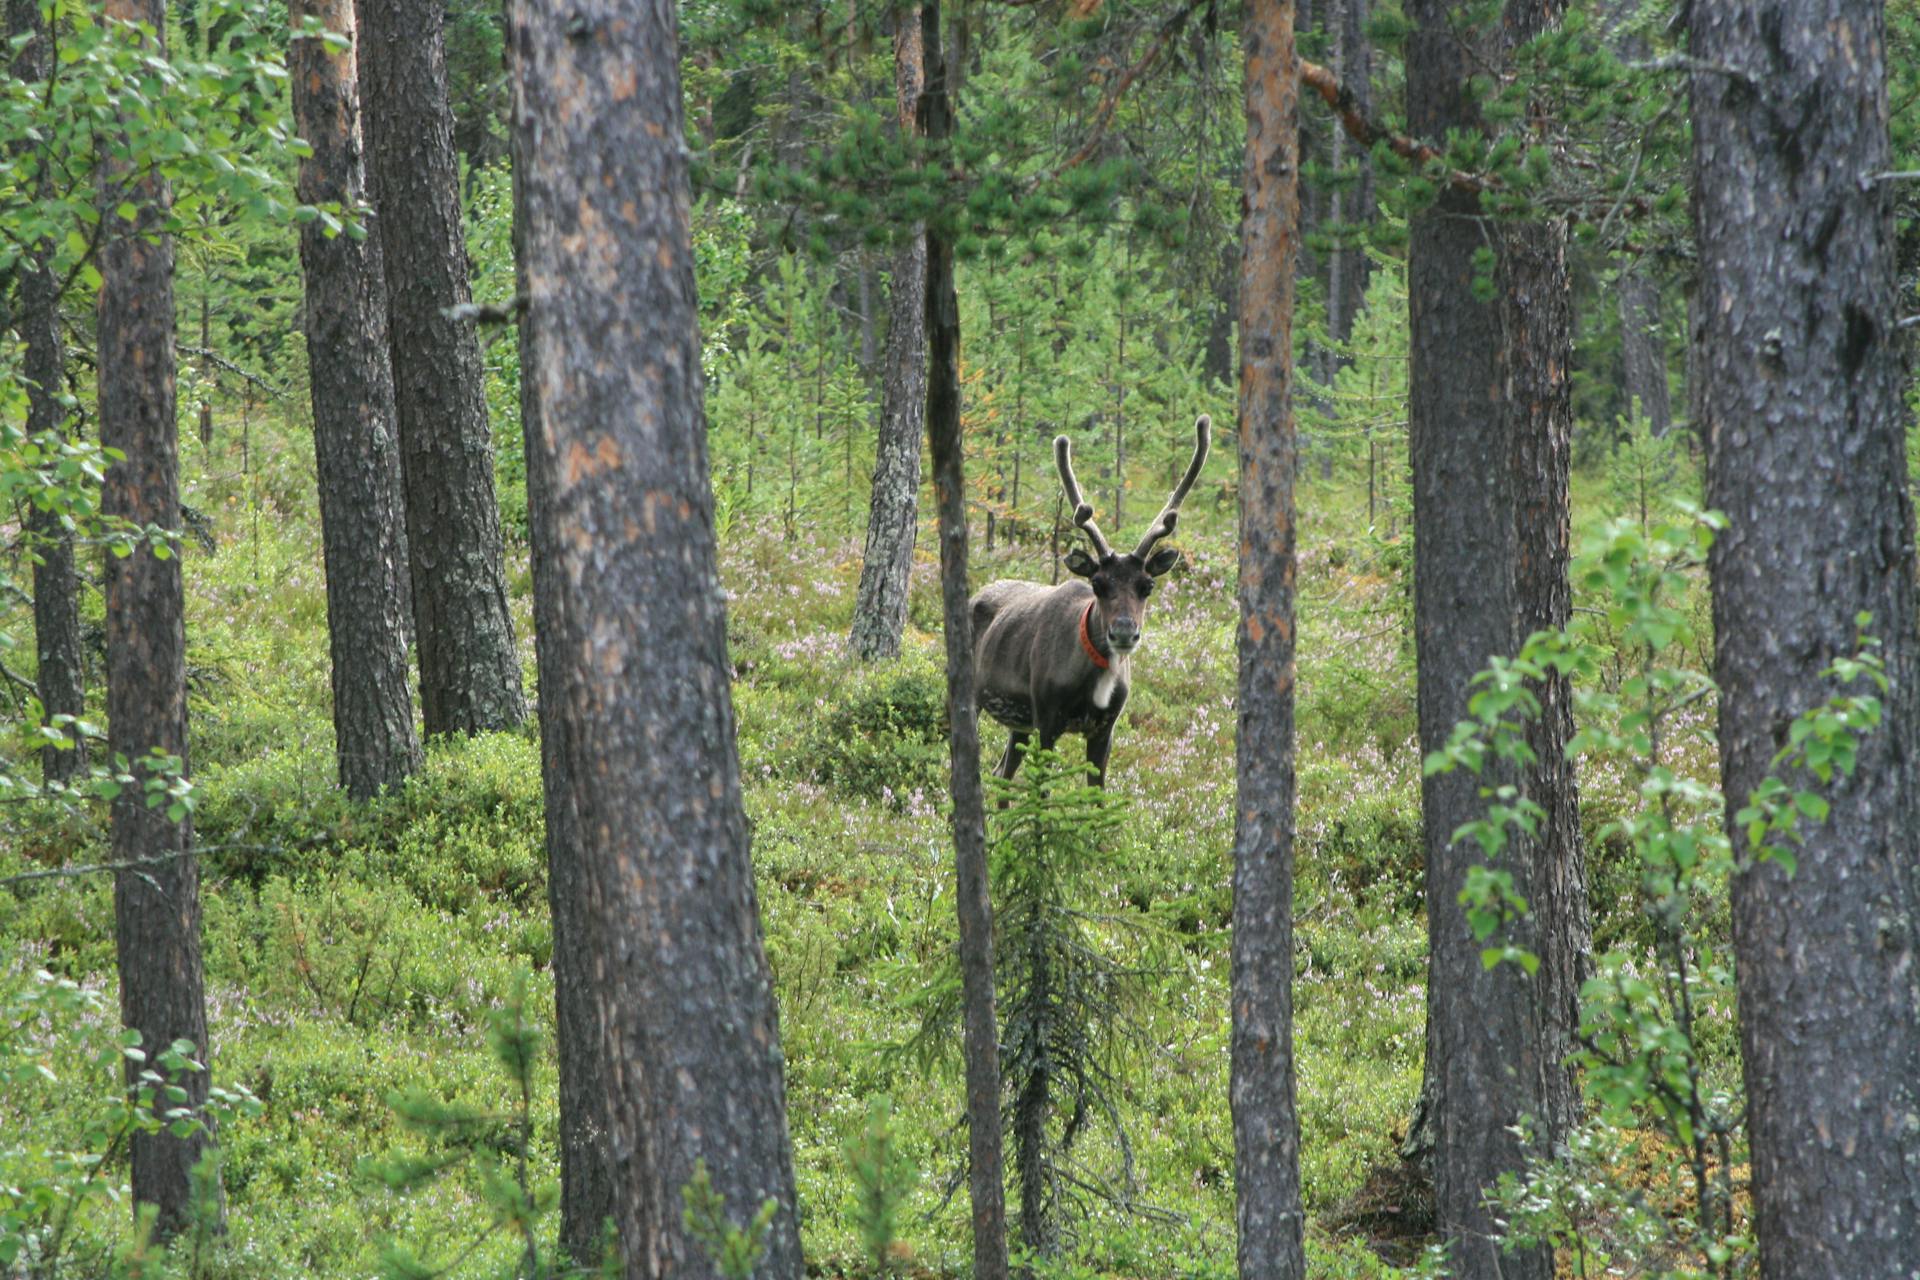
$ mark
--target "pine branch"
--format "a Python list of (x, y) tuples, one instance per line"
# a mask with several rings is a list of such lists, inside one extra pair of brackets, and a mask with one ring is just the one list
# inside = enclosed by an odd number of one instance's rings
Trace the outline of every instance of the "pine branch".
[[(1417, 165), (1444, 163), (1444, 155), (1433, 146), (1392, 130), (1366, 116), (1352, 92), (1342, 84), (1330, 69), (1302, 58), (1298, 60), (1302, 81), (1322, 98), (1335, 113), (1346, 132), (1363, 146), (1370, 148), (1378, 142), (1384, 142), (1392, 152)], [(1503, 189), (1497, 178), (1448, 169), (1446, 180), (1455, 189), (1474, 194)]]
[(1092, 158), (1104, 140), (1120, 102), (1130, 90), (1158, 61), (1165, 50), (1195, 11), (1210, 0), (1186, 0), (1182, 7), (1163, 22), (1141, 57), (1115, 78), (1109, 80), (1095, 112), (1094, 123), (1082, 144), (1054, 169), (1030, 180), (1027, 185), (1029, 192), (1046, 182), (1053, 181)]

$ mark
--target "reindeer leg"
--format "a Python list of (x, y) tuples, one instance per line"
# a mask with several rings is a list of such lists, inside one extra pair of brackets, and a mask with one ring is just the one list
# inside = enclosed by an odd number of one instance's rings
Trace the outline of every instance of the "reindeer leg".
[(1104, 790), (1106, 783), (1107, 764), (1111, 748), (1113, 725), (1110, 721), (1105, 728), (1094, 731), (1087, 736), (1086, 753), (1088, 763), (1095, 772), (1096, 785)]
[(1024, 756), (1024, 749), (1030, 737), (1030, 731), (1012, 730), (1005, 750), (996, 772), (999, 777), (1010, 780), (1014, 777)]

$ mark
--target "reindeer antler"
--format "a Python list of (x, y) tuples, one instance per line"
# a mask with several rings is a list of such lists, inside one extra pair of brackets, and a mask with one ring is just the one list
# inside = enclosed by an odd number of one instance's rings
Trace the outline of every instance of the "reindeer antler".
[(1069, 503), (1074, 507), (1073, 522), (1086, 533), (1095, 551), (1103, 560), (1113, 555), (1112, 548), (1093, 521), (1093, 507), (1084, 500), (1071, 466), (1071, 443), (1068, 435), (1062, 434), (1055, 437), (1054, 446), (1056, 463)]
[(1204, 464), (1209, 452), (1211, 420), (1209, 415), (1201, 414), (1195, 424), (1196, 450), (1182, 480), (1133, 553), (1136, 558), (1144, 561), (1156, 543), (1174, 531), (1180, 505), (1191, 488)]

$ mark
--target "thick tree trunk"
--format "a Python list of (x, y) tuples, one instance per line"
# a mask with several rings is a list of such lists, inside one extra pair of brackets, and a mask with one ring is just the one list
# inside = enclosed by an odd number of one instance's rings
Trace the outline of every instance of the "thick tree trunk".
[[(999, 1050), (994, 999), (994, 944), (986, 853), (968, 583), (968, 549), (958, 376), (959, 315), (954, 283), (952, 246), (944, 229), (927, 227), (928, 434), (936, 497), (941, 560), (956, 868), (956, 896), (963, 989), (963, 1012), (974, 1274), (979, 1280), (1006, 1280), (1009, 1274), (1001, 1132)], [(953, 117), (941, 33), (939, 0), (924, 0), (921, 9), (926, 88), (921, 105), (923, 127), (938, 156), (950, 142)]]
[(389, 335), (402, 456), (406, 525), (424, 728), (428, 735), (509, 728), (524, 720), (526, 712), (508, 605), (481, 360), (473, 321), (449, 318), (447, 310), (471, 303), (448, 100), (441, 4), (434, 0), (355, 0), (360, 37), (358, 49), (370, 178), (385, 263), (390, 310)]
[[(1470, 680), (1493, 656), (1514, 653), (1529, 630), (1564, 617), (1568, 326), (1563, 231), (1538, 225), (1499, 229), (1479, 218), (1476, 198), (1451, 189), (1412, 222), (1410, 258), (1410, 427), (1416, 532), (1415, 595), (1419, 729), (1423, 753), (1439, 748), (1466, 712)], [(1519, 1170), (1530, 1151), (1549, 1148), (1573, 1117), (1572, 1081), (1564, 1069), (1585, 942), (1575, 796), (1563, 749), (1569, 718), (1565, 686), (1542, 689), (1549, 712), (1533, 730), (1542, 762), (1530, 771), (1490, 762), (1488, 775), (1440, 774), (1423, 780), (1429, 958), (1427, 1064), (1420, 1123), (1430, 1125), (1437, 1210), (1456, 1276), (1547, 1279), (1553, 1270), (1549, 1249), (1502, 1254), (1484, 1198), (1500, 1173)], [(1551, 8), (1524, 0), (1508, 4), (1503, 33), (1459, 31), (1448, 4), (1427, 0), (1409, 7), (1408, 86), (1410, 132), (1425, 140), (1482, 124), (1465, 88), (1468, 75), (1550, 20)], [(1488, 970), (1457, 895), (1470, 869), (1485, 860), (1477, 845), (1449, 838), (1463, 823), (1484, 814), (1481, 787), (1505, 783), (1537, 791), (1550, 816), (1540, 840), (1512, 845), (1500, 864), (1535, 910), (1501, 939), (1543, 957), (1539, 981), (1511, 963)], [(1480, 302), (1472, 295), (1473, 257), (1491, 237), (1498, 254), (1499, 302)], [(1536, 1147), (1522, 1142), (1511, 1130), (1530, 1121)]]
[(1292, 1024), (1292, 893), (1294, 841), (1294, 612), (1296, 435), (1291, 402), (1294, 269), (1299, 232), (1297, 103), (1292, 5), (1286, 0), (1249, 4), (1244, 27), (1247, 139), (1245, 156), (1239, 437), (1240, 479), (1238, 794), (1233, 894), (1231, 1083), (1239, 1274), (1249, 1280), (1288, 1280), (1305, 1275)]
[[(1892, 187), (1864, 180), (1890, 168), (1883, 6), (1873, 0), (1702, 2), (1692, 8), (1695, 223), (1702, 283), (1695, 335), (1710, 503), (1730, 520), (1711, 552), (1720, 739), (1726, 802), (1737, 809), (1770, 773), (1829, 801), (1826, 821), (1803, 825), (1795, 874), (1755, 857), (1744, 830), (1734, 824), (1733, 928), (1761, 1274), (1770, 1277), (1911, 1275), (1920, 1257), (1920, 1037), (1915, 834), (1920, 828), (1920, 667), (1915, 617), (1914, 523), (1906, 490), (1900, 342), (1892, 244)], [(1773, 763), (1794, 717), (1840, 690), (1821, 671), (1856, 650), (1856, 615), (1865, 612), (1889, 681), (1882, 723), (1860, 742), (1855, 773), (1828, 783)]]
[[(365, 799), (415, 773), (422, 761), (407, 680), (408, 575), (399, 454), (387, 332), (386, 289), (378, 236), (328, 235), (316, 221), (301, 227), (301, 257), (306, 279), (305, 315), (325, 560), (335, 733), (340, 784), (355, 798)], [(366, 190), (353, 53), (329, 49), (318, 39), (295, 39), (289, 60), (295, 126), (314, 151), (301, 162), (298, 190), (301, 201), (358, 207)], [(294, 0), (289, 19), (296, 25), (311, 17), (326, 31), (353, 39), (352, 0)]]
[[(150, 765), (155, 750), (176, 759), (181, 777), (187, 770), (184, 597), (179, 549), (143, 544), (126, 556), (107, 559), (106, 606), (109, 736), (111, 751), (130, 762), (136, 782), (119, 793), (112, 805), (112, 849), (115, 862), (142, 864), (115, 874), (115, 933), (123, 1023), (140, 1031), (146, 1062), (128, 1064), (129, 1085), (178, 1039), (193, 1042), (200, 1062), (211, 1065), (203, 992), (198, 865), (192, 852), (191, 821), (170, 821), (166, 805), (147, 807), (144, 783), (157, 775)], [(109, 148), (102, 164), (101, 217), (107, 222), (99, 255), (97, 338), (99, 420), (103, 445), (125, 455), (105, 471), (102, 515), (141, 528), (175, 529), (180, 519), (175, 380), (172, 240), (162, 231), (172, 194), (160, 175), (136, 171), (126, 154)], [(182, 1139), (164, 1131), (136, 1136), (130, 1145), (133, 1199), (157, 1207), (156, 1233), (164, 1240), (192, 1223), (192, 1168), (212, 1144), (205, 1131)], [(164, 0), (107, 0), (108, 19), (149, 24), (164, 48)], [(188, 1105), (199, 1107), (207, 1098), (209, 1074), (204, 1068), (178, 1077)], [(138, 210), (130, 223), (115, 212), (125, 202)]]
[[(1516, 638), (1567, 627), (1571, 617), (1570, 524), (1572, 298), (1566, 260), (1567, 228), (1561, 223), (1522, 223), (1502, 228), (1499, 297), (1503, 329), (1504, 409), (1509, 419), (1516, 522)], [(1538, 829), (1531, 838), (1515, 838), (1509, 857), (1529, 862), (1525, 895), (1533, 910), (1521, 941), (1541, 962), (1532, 980), (1533, 1038), (1527, 1045), (1510, 1047), (1530, 1077), (1525, 1086), (1535, 1092), (1535, 1148), (1545, 1153), (1562, 1148), (1578, 1116), (1578, 1086), (1567, 1060), (1576, 1046), (1580, 1022), (1580, 989), (1591, 968), (1591, 935), (1577, 781), (1566, 747), (1574, 733), (1570, 678), (1557, 674), (1531, 685), (1542, 713), (1526, 727), (1534, 762), (1523, 770), (1522, 791), (1543, 810)]]
[[(890, 279), (884, 396), (862, 573), (853, 614), (851, 648), (864, 661), (898, 657), (907, 617), (909, 583), (917, 525), (917, 499), (920, 482), (922, 428), (926, 405), (926, 245), (924, 229), (917, 227), (896, 254)], [(896, 91), (902, 134), (914, 132), (923, 83), (920, 22), (917, 10), (901, 10), (895, 37)]]
[(711, 1276), (716, 1263), (683, 1227), (681, 1192), (702, 1160), (735, 1221), (749, 1219), (768, 1197), (779, 1205), (757, 1275), (797, 1280), (801, 1267), (778, 1021), (760, 931), (738, 767), (704, 425), (675, 8), (668, 0), (605, 1), (564, 9), (518, 5), (513, 16), (514, 131), (525, 320), (528, 461), (540, 558), (534, 564), (549, 809), (549, 861), (582, 896), (557, 924), (576, 924), (601, 1033), (594, 1045), (568, 1045), (605, 1090), (609, 1141), (595, 1154), (570, 1133), (565, 1143), (577, 1155), (604, 1158), (627, 1276)]
[[(606, 1225), (617, 1212), (609, 1089), (604, 1066), (605, 1027), (597, 1000), (598, 976), (590, 946), (589, 894), (591, 886), (570, 761), (580, 758), (569, 715), (557, 693), (558, 676), (550, 676), (566, 658), (554, 629), (540, 625), (541, 618), (562, 618), (568, 606), (560, 576), (539, 569), (559, 562), (556, 522), (541, 515), (556, 509), (545, 468), (531, 465), (545, 445), (540, 388), (534, 379), (522, 377), (520, 400), (527, 473), (530, 548), (534, 572), (535, 644), (540, 693), (537, 702), (541, 742), (550, 913), (552, 918), (561, 1178), (560, 1251), (582, 1268), (598, 1265), (607, 1242)], [(526, 141), (518, 128), (513, 129), (514, 239), (518, 293), (531, 297), (525, 247), (527, 202), (520, 189), (532, 162), (517, 154)], [(518, 326), (521, 368), (537, 366), (535, 316), (529, 311)]]
[[(63, 526), (59, 514), (30, 504), (25, 519), (34, 555), (33, 596), (36, 649), (36, 691), (46, 716), (79, 716), (84, 713), (84, 684), (79, 625), (79, 587), (72, 534)], [(32, 247), (18, 267), (16, 311), (12, 319), (25, 345), (24, 372), (29, 404), (27, 430), (32, 437), (62, 430), (68, 415), (59, 400), (64, 369), (64, 348), (60, 328), (58, 283), (51, 266), (54, 247), (48, 240)], [(28, 83), (45, 80), (50, 70), (51, 50), (38, 0), (8, 0), (7, 31), (9, 38), (27, 37), (13, 59), (13, 75)], [(44, 747), (40, 755), (44, 782), (68, 784), (87, 770), (87, 744), (77, 731), (70, 729), (71, 749)], [(41, 196), (51, 194), (51, 177), (43, 172), (38, 183)]]

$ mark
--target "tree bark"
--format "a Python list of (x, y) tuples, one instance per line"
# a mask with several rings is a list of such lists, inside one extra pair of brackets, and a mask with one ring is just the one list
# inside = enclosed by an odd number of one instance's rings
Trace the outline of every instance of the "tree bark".
[[(1371, 48), (1364, 31), (1368, 20), (1368, 0), (1336, 0), (1338, 25), (1335, 31), (1335, 70), (1340, 82), (1351, 90), (1356, 108), (1364, 115), (1372, 115)], [(1348, 242), (1329, 253), (1327, 296), (1327, 328), (1332, 341), (1343, 344), (1351, 339), (1353, 322), (1363, 308), (1371, 265), (1362, 246)], [(1364, 150), (1352, 159), (1359, 172), (1354, 185), (1335, 188), (1331, 195), (1334, 221), (1346, 229), (1371, 222), (1376, 214), (1371, 161)], [(1331, 158), (1336, 170), (1348, 162), (1347, 150), (1350, 140), (1345, 130), (1337, 125), (1330, 130)], [(1337, 354), (1326, 376), (1351, 363), (1351, 357)]]
[[(191, 820), (169, 821), (166, 803), (149, 808), (143, 784), (156, 776), (149, 763), (155, 750), (176, 758), (182, 778), (187, 774), (184, 596), (178, 547), (159, 539), (107, 560), (106, 615), (110, 749), (130, 763), (134, 780), (112, 804), (112, 851), (115, 862), (144, 864), (115, 874), (115, 933), (123, 1024), (139, 1031), (148, 1067), (177, 1040), (191, 1041), (199, 1062), (211, 1065), (203, 994), (198, 864), (192, 853)], [(163, 176), (137, 166), (122, 135), (103, 148), (100, 210), (106, 225), (98, 258), (101, 275), (97, 321), (98, 403), (102, 444), (125, 455), (105, 470), (102, 515), (141, 528), (175, 529), (179, 522), (178, 444), (176, 419), (172, 241), (163, 231), (172, 195)], [(206, 1131), (181, 1139), (163, 1131), (135, 1136), (130, 1146), (134, 1201), (157, 1207), (156, 1235), (164, 1240), (186, 1229), (193, 1219), (191, 1170), (213, 1143)], [(152, 26), (155, 54), (165, 52), (164, 0), (107, 0), (108, 19)], [(207, 1100), (209, 1072), (187, 1071), (175, 1081), (195, 1109)], [(128, 1084), (135, 1087), (143, 1063), (128, 1062)], [(130, 223), (115, 212), (125, 202), (137, 209)]]
[(381, 237), (390, 307), (389, 337), (400, 437), (410, 570), (424, 728), (428, 736), (511, 728), (527, 716), (508, 605), (482, 364), (473, 320), (454, 320), (446, 312), (471, 302), (447, 89), (442, 9), (437, 0), (357, 0), (360, 72), (376, 226)]
[(1286, 0), (1249, 4), (1244, 29), (1247, 134), (1241, 287), (1239, 657), (1237, 805), (1233, 910), (1231, 1082), (1239, 1275), (1284, 1280), (1305, 1275), (1292, 1026), (1292, 898), (1295, 776), (1293, 710), (1296, 432), (1292, 409), (1292, 332), (1295, 258), (1299, 238), (1298, 101), (1291, 4)]
[[(1702, 273), (1695, 331), (1709, 503), (1730, 521), (1710, 552), (1723, 779), (1728, 806), (1738, 808), (1770, 773), (1829, 800), (1826, 821), (1803, 826), (1795, 873), (1755, 858), (1743, 827), (1734, 823), (1733, 933), (1761, 1274), (1769, 1277), (1910, 1275), (1920, 1256), (1920, 1044), (1914, 833), (1920, 826), (1920, 639), (1916, 639), (1914, 532), (1906, 475), (1891, 186), (1863, 180), (1890, 168), (1884, 10), (1873, 0), (1825, 0), (1821, 4), (1703, 0), (1691, 10), (1694, 222)], [(1856, 614), (1869, 612), (1888, 680), (1881, 725), (1860, 741), (1855, 773), (1824, 785), (1803, 771), (1773, 764), (1795, 716), (1841, 690), (1822, 670), (1856, 650)]]
[[(960, 414), (961, 396), (958, 370), (959, 318), (953, 271), (953, 250), (948, 231), (936, 223), (927, 226), (928, 437), (933, 468), (940, 540), (956, 869), (956, 903), (961, 964), (974, 1274), (980, 1280), (1006, 1280), (1009, 1274), (1001, 1132), (999, 1050), (994, 1000), (994, 945), (985, 840), (984, 802), (981, 788), (972, 629), (968, 589), (968, 544)], [(941, 32), (939, 0), (924, 0), (921, 9), (925, 91), (921, 99), (922, 125), (938, 162), (951, 141), (953, 118)]]
[[(1567, 605), (1566, 565), (1569, 320), (1563, 229), (1537, 223), (1503, 228), (1479, 217), (1477, 197), (1450, 185), (1412, 224), (1410, 254), (1410, 445), (1414, 472), (1416, 629), (1419, 729), (1423, 754), (1439, 748), (1466, 713), (1470, 681), (1492, 656), (1513, 653), (1530, 630), (1564, 621)], [(1457, 1277), (1551, 1277), (1550, 1249), (1502, 1253), (1484, 1198), (1500, 1173), (1519, 1170), (1529, 1152), (1550, 1151), (1574, 1116), (1573, 1081), (1563, 1065), (1577, 1024), (1577, 990), (1587, 948), (1575, 791), (1563, 748), (1570, 726), (1569, 693), (1563, 681), (1540, 688), (1546, 715), (1528, 731), (1540, 760), (1529, 770), (1490, 761), (1487, 774), (1441, 773), (1422, 782), (1429, 940), (1428, 1053), (1419, 1124), (1430, 1125), (1437, 1211)], [(1407, 11), (1416, 28), (1408, 43), (1409, 128), (1418, 139), (1484, 126), (1466, 90), (1467, 77), (1552, 21), (1558, 7), (1538, 0), (1511, 0), (1501, 30), (1459, 30), (1446, 3), (1424, 0)], [(1485, 860), (1477, 845), (1450, 839), (1460, 825), (1485, 813), (1481, 787), (1517, 784), (1549, 810), (1539, 838), (1512, 844), (1501, 863), (1533, 910), (1499, 939), (1542, 957), (1537, 980), (1512, 963), (1488, 970), (1457, 895), (1470, 869)], [(1473, 254), (1488, 244), (1496, 250), (1497, 302), (1480, 302), (1472, 294)], [(1532, 1129), (1529, 1143), (1511, 1131), (1524, 1121)]]
[[(79, 621), (79, 583), (72, 535), (56, 512), (29, 503), (25, 522), (33, 555), (33, 597), (36, 650), (36, 691), (45, 716), (83, 716), (85, 691)], [(59, 400), (64, 372), (64, 349), (60, 327), (58, 282), (52, 268), (54, 245), (45, 240), (31, 247), (19, 267), (16, 314), (13, 319), (25, 345), (24, 369), (29, 404), (27, 430), (30, 437), (62, 432), (68, 416)], [(44, 81), (51, 72), (51, 48), (38, 0), (8, 0), (7, 27), (9, 38), (27, 37), (13, 60), (13, 75), (28, 83)], [(42, 778), (47, 783), (69, 783), (86, 773), (89, 753), (83, 735), (69, 727), (70, 748), (44, 747), (41, 752)], [(50, 176), (42, 171), (37, 186), (42, 199), (51, 194)]]
[[(907, 617), (910, 574), (917, 529), (917, 500), (921, 474), (921, 434), (926, 406), (926, 244), (924, 227), (917, 226), (896, 253), (890, 279), (884, 396), (861, 580), (856, 597), (850, 643), (855, 654), (864, 661), (897, 658)], [(923, 84), (920, 21), (917, 9), (900, 10), (894, 43), (898, 113), (903, 137), (914, 133)]]
[[(1572, 297), (1566, 259), (1567, 229), (1563, 222), (1537, 222), (1502, 227), (1499, 296), (1502, 328), (1503, 410), (1509, 419), (1516, 526), (1514, 545), (1518, 641), (1540, 630), (1563, 630), (1571, 620), (1570, 527)], [(1534, 762), (1521, 770), (1522, 791), (1543, 813), (1532, 837), (1516, 836), (1508, 857), (1528, 863), (1525, 894), (1533, 912), (1520, 943), (1541, 960), (1531, 983), (1532, 1037), (1526, 1045), (1508, 1046), (1529, 1073), (1535, 1151), (1561, 1150), (1578, 1118), (1578, 1084), (1568, 1060), (1579, 1041), (1581, 987), (1591, 968), (1591, 931), (1576, 775), (1566, 748), (1574, 733), (1571, 680), (1561, 673), (1530, 684), (1541, 712), (1526, 728)], [(1545, 20), (1545, 6), (1529, 3), (1535, 17)]]
[[(545, 469), (531, 464), (545, 444), (539, 388), (534, 379), (522, 377), (520, 401), (524, 443), (528, 465), (529, 540), (534, 573), (535, 644), (540, 693), (537, 702), (541, 743), (550, 912), (552, 917), (561, 1177), (560, 1251), (576, 1265), (591, 1268), (601, 1262), (616, 1204), (609, 1089), (604, 1069), (605, 1027), (597, 1000), (598, 969), (590, 952), (589, 895), (592, 887), (569, 761), (579, 758), (580, 747), (571, 740), (571, 719), (557, 694), (558, 676), (550, 675), (564, 659), (554, 629), (540, 625), (543, 618), (563, 618), (568, 606), (560, 578), (541, 567), (558, 563), (555, 522), (541, 515), (555, 509)], [(529, 296), (526, 199), (520, 188), (532, 162), (518, 154), (525, 141), (516, 127), (511, 133), (514, 192), (514, 242), (518, 294)], [(517, 326), (522, 370), (537, 368), (536, 321), (530, 310)]]
[(1629, 408), (1637, 401), (1640, 412), (1648, 421), (1653, 435), (1664, 436), (1672, 427), (1671, 399), (1667, 379), (1665, 345), (1660, 337), (1661, 305), (1659, 286), (1637, 263), (1625, 266), (1617, 284), (1619, 317), (1621, 328), (1622, 380)]
[[(1666, 344), (1659, 334), (1662, 312), (1660, 286), (1639, 260), (1624, 260), (1616, 286), (1618, 315), (1621, 331), (1621, 385), (1629, 412), (1636, 400), (1655, 437), (1664, 436), (1672, 427), (1672, 408), (1667, 376)], [(1649, 55), (1648, 45), (1631, 23), (1639, 11), (1639, 0), (1610, 0), (1602, 8), (1602, 19), (1613, 27), (1611, 42), (1623, 62), (1644, 61)]]
[[(385, 277), (377, 234), (329, 236), (316, 220), (301, 227), (301, 256), (306, 278), (305, 315), (326, 575), (334, 719), (340, 785), (357, 799), (367, 799), (417, 771), (422, 761), (408, 685), (407, 557), (387, 324)], [(295, 126), (313, 150), (301, 163), (297, 194), (307, 204), (335, 202), (354, 210), (364, 199), (365, 181), (356, 80), (352, 50), (333, 51), (318, 39), (294, 39), (289, 60)], [(289, 19), (295, 26), (312, 17), (327, 31), (351, 39), (355, 35), (352, 0), (294, 0)]]
[(601, 1152), (573, 1151), (605, 1159), (627, 1276), (712, 1276), (716, 1263), (683, 1227), (681, 1192), (702, 1160), (735, 1221), (749, 1219), (769, 1197), (778, 1205), (757, 1275), (798, 1279), (801, 1266), (778, 1021), (761, 937), (740, 783), (706, 452), (675, 7), (666, 0), (600, 0), (563, 9), (522, 4), (513, 11), (514, 130), (525, 319), (528, 466), (539, 557), (534, 566), (544, 720), (555, 732), (543, 748), (550, 816), (549, 861), (582, 896), (557, 925), (583, 924), (578, 940), (602, 1034), (582, 1051), (605, 1093), (609, 1140)]

